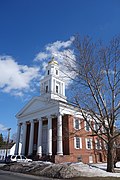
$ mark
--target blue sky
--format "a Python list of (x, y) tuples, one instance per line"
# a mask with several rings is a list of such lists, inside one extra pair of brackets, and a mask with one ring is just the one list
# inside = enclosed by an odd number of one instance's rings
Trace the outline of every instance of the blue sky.
[(11, 128), (11, 135), (16, 132), (17, 125), (17, 121), (15, 117), (16, 113), (34, 96), (38, 96), (40, 94), (39, 89), (39, 81), (43, 75), (46, 64), (53, 54), (56, 57), (64, 51), (64, 48), (69, 47), (71, 44), (73, 35), (78, 33), (82, 36), (89, 35), (95, 40), (101, 39), (107, 43), (113, 36), (120, 34), (120, 0), (0, 0), (0, 133), (2, 132), (6, 137), (7, 133), (6, 128)]

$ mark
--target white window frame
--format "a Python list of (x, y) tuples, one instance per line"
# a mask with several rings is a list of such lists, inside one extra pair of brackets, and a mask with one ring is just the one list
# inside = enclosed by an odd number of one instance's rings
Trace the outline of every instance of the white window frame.
[(58, 69), (56, 69), (56, 75), (58, 75)]
[[(74, 137), (74, 148), (77, 149), (82, 149), (82, 138), (78, 137)], [(77, 147), (77, 141), (79, 138), (79, 147)]]
[(95, 121), (94, 126), (94, 130), (97, 131), (98, 131), (99, 128), (97, 123)]
[(58, 95), (59, 91), (59, 87), (57, 83), (56, 88), (56, 92)]
[(98, 130), (99, 132), (101, 128), (100, 126), (99, 128), (100, 124), (96, 122), (94, 124), (94, 130), (98, 132)]
[[(86, 121), (84, 122), (85, 126), (84, 126), (86, 131), (89, 132), (91, 132), (91, 129), (89, 125)], [(86, 128), (89, 126), (89, 130)]]
[(97, 150), (101, 150), (101, 143), (99, 139), (95, 139), (95, 147)]
[[(93, 149), (93, 145), (92, 138), (86, 138), (86, 149), (90, 150)], [(90, 142), (91, 146), (92, 147), (88, 147), (88, 140)]]
[[(80, 125), (80, 119), (76, 118), (74, 118), (74, 129), (79, 130), (81, 128)], [(78, 129), (77, 127), (76, 129), (76, 121), (78, 121), (79, 125)]]
[(47, 94), (49, 90), (48, 87), (49, 89), (48, 85), (46, 85), (45, 90), (45, 91)]
[(49, 69), (47, 75), (50, 75), (50, 71)]
[(104, 140), (103, 144), (104, 142), (104, 148), (107, 150), (108, 149), (107, 144)]

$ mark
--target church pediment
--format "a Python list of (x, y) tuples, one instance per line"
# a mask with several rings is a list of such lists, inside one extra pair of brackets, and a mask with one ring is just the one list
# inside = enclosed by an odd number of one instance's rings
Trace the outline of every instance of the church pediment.
[(19, 118), (23, 116), (30, 115), (28, 114), (34, 113), (38, 111), (43, 110), (47, 108), (51, 105), (50, 101), (49, 103), (47, 99), (43, 99), (42, 97), (35, 97), (31, 99), (17, 114), (16, 117)]

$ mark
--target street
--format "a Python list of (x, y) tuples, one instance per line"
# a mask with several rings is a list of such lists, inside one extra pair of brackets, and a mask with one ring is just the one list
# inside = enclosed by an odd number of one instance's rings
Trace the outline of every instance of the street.
[[(4, 171), (0, 170), (0, 180), (23, 180), (24, 177), (24, 180), (59, 180), (61, 179), (49, 178), (39, 176), (27, 175), (25, 174), (12, 172), (8, 171)], [(73, 178), (68, 180), (117, 180), (117, 179), (119, 180), (119, 176), (118, 178), (116, 177), (81, 177), (77, 178)]]
[(52, 178), (40, 177), (41, 176), (37, 177), (39, 176), (28, 175), (20, 173), (15, 173), (8, 171), (4, 171), (0, 170), (0, 180), (23, 180), (24, 177), (24, 180), (47, 180), (51, 179), (52, 180)]

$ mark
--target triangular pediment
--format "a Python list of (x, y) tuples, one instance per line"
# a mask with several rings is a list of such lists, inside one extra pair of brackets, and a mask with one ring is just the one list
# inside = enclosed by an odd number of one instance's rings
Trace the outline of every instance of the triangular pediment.
[(19, 118), (23, 116), (28, 115), (35, 112), (43, 110), (47, 108), (52, 104), (50, 103), (49, 103), (47, 99), (40, 97), (35, 97), (31, 99), (17, 114), (16, 117)]

